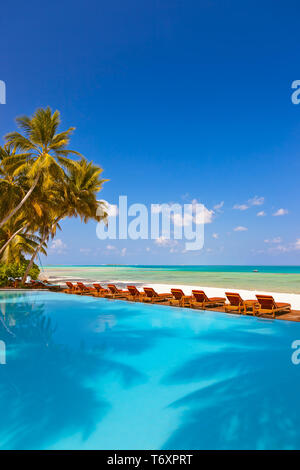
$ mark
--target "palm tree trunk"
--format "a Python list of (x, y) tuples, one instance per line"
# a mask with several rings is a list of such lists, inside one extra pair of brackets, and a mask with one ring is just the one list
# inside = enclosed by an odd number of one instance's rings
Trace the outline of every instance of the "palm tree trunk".
[(20, 209), (29, 197), (35, 188), (39, 180), (41, 173), (41, 171), (39, 171), (35, 178), (33, 183), (31, 187), (19, 204), (0, 222), (0, 228), (13, 216), (14, 216), (16, 212)]
[(13, 239), (16, 235), (22, 231), (27, 226), (23, 227), (22, 227), (17, 230), (10, 238), (0, 249), (0, 254), (1, 254)]
[(22, 279), (22, 284), (24, 284), (35, 259), (38, 253), (45, 241), (48, 235), (48, 232), (46, 232), (42, 238), (41, 242), (40, 243), (34, 252), (27, 267)]

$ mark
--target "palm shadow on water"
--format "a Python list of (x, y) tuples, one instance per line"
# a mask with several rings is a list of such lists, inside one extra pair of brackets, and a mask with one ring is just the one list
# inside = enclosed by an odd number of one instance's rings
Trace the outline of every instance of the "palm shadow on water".
[[(228, 339), (224, 341), (224, 331), (209, 333), (204, 337), (216, 349), (201, 353), (164, 378), (163, 382), (166, 386), (199, 382), (199, 388), (170, 404), (170, 408), (180, 410), (180, 422), (177, 428), (163, 445), (163, 449), (287, 449), (300, 447), (300, 434), (299, 430), (300, 416), (299, 398), (300, 370), (291, 363), (291, 339), (293, 340), (298, 330), (289, 339), (278, 330), (275, 335), (254, 334), (249, 336), (249, 332), (241, 330), (229, 331)], [(221, 350), (219, 344), (223, 344)]]
[[(101, 420), (109, 410), (111, 405), (102, 395), (98, 379), (104, 380), (106, 374), (113, 374), (124, 387), (131, 387), (148, 379), (137, 370), (117, 360), (106, 358), (108, 349), (121, 352), (129, 348), (129, 353), (135, 353), (151, 346), (151, 340), (144, 341), (144, 332), (137, 333), (133, 341), (131, 331), (125, 329), (117, 334), (111, 334), (106, 337), (100, 336), (100, 341), (96, 343), (83, 340), (77, 348), (72, 348), (56, 342), (54, 338), (56, 329), (51, 318), (45, 314), (45, 307), (41, 301), (32, 303), (17, 295), (10, 298), (10, 302), (1, 304), (0, 338), (5, 342), (7, 353), (7, 364), (0, 367), (0, 416), (0, 448), (13, 449), (28, 449), (47, 448), (62, 438), (79, 433), (83, 440), (88, 438)], [(91, 384), (97, 382), (96, 390)], [(123, 341), (119, 341), (122, 335)]]

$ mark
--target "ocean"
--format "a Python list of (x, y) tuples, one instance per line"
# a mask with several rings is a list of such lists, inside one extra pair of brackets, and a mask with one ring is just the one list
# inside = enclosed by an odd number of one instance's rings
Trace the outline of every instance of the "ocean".
[(124, 265), (106, 265), (62, 266), (48, 266), (41, 268), (42, 272), (50, 281), (59, 282), (81, 280), (87, 282), (114, 282), (144, 284), (168, 284), (205, 287), (216, 287), (253, 290), (276, 292), (300, 294), (300, 266), (202, 266), (178, 266), (140, 265), (136, 266)]

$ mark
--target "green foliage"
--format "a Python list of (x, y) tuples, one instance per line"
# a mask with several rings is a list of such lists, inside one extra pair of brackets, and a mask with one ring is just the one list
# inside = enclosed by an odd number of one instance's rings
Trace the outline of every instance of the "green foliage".
[[(15, 263), (7, 264), (9, 265), (4, 264), (0, 264), (0, 287), (7, 286), (10, 284), (8, 277), (15, 278), (21, 278), (24, 274), (29, 263), (29, 260), (24, 260), (19, 264)], [(29, 276), (33, 279), (37, 279), (39, 275), (40, 271), (39, 267), (34, 263), (29, 272)]]
[[(101, 179), (102, 168), (90, 162), (79, 153), (68, 148), (71, 136), (75, 128), (71, 127), (59, 133), (60, 115), (58, 111), (52, 112), (48, 106), (47, 109), (38, 109), (31, 117), (25, 116), (16, 119), (20, 132), (11, 132), (5, 136), (5, 145), (0, 148), (0, 285), (7, 283), (7, 277), (23, 277), (23, 282), (28, 274), (32, 277), (37, 276), (33, 263), (39, 253), (46, 254), (47, 244), (60, 228), (59, 222), (68, 217), (79, 217), (85, 223), (90, 220), (105, 220), (107, 215), (105, 209), (100, 213), (97, 209), (104, 204), (96, 198), (105, 180)], [(30, 257), (29, 263), (25, 261), (25, 257)]]

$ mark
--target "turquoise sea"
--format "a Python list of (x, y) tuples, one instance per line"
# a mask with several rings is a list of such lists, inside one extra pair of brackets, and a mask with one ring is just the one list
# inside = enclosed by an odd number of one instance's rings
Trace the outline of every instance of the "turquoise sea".
[(300, 294), (300, 266), (186, 266), (163, 266), (155, 265), (151, 266), (141, 265), (136, 266), (122, 265), (105, 265), (97, 266), (88, 265), (84, 266), (48, 266), (43, 268), (44, 274), (46, 274), (50, 280), (60, 281), (71, 280), (84, 280), (88, 282), (96, 281), (109, 282), (109, 281), (132, 282), (139, 284), (147, 283), (192, 285), (194, 286), (231, 288), (240, 289), (258, 290), (289, 293), (296, 293)]

